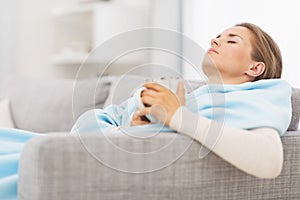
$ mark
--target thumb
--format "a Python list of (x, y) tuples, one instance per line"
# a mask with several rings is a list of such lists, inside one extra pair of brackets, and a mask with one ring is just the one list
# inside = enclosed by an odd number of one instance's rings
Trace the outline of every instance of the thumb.
[(184, 82), (183, 80), (179, 82), (177, 86), (177, 90), (176, 93), (181, 105), (184, 105), (185, 103), (185, 93)]

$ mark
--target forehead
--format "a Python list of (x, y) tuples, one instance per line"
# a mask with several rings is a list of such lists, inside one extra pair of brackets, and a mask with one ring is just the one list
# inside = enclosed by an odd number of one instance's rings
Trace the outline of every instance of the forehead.
[(231, 27), (225, 30), (222, 34), (222, 35), (226, 36), (232, 34), (237, 35), (244, 39), (245, 40), (251, 41), (250, 40), (252, 36), (252, 35), (251, 31), (247, 28), (240, 26), (233, 26), (235, 27)]

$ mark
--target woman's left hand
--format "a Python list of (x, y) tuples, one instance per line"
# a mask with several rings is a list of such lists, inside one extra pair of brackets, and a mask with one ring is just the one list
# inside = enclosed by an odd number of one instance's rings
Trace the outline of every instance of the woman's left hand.
[(179, 107), (185, 104), (185, 95), (184, 82), (182, 81), (178, 83), (177, 90), (176, 94), (175, 94), (170, 90), (157, 83), (153, 82), (144, 84), (144, 86), (148, 89), (142, 92), (141, 99), (144, 104), (150, 106), (145, 108), (140, 112), (153, 115), (156, 119), (162, 123), (164, 123), (168, 126), (170, 125), (170, 121), (172, 117), (176, 111)]

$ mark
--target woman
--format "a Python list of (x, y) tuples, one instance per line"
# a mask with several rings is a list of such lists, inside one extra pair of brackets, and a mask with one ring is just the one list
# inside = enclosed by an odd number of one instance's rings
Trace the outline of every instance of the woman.
[[(279, 135), (286, 131), (291, 117), (291, 107), (290, 102), (291, 88), (286, 82), (276, 79), (280, 78), (282, 67), (280, 52), (275, 42), (268, 35), (255, 25), (244, 23), (228, 29), (212, 41), (203, 63), (203, 68), (209, 79), (209, 86), (215, 84), (220, 73), (224, 85), (223, 89), (217, 88), (213, 93), (224, 93), (226, 97), (224, 108), (226, 112), (225, 125), (221, 130), (221, 134), (211, 150), (227, 161), (244, 171), (255, 176), (263, 178), (273, 178), (279, 175), (282, 167), (283, 159), (282, 146)], [(79, 118), (72, 129), (72, 132), (87, 132), (99, 130), (104, 133), (111, 131), (121, 125), (141, 125), (149, 122), (142, 121), (144, 114), (150, 114), (170, 128), (190, 136), (201, 143), (208, 146), (205, 139), (211, 122), (217, 121), (218, 117), (211, 115), (210, 108), (214, 109), (207, 100), (208, 93), (205, 86), (197, 89), (190, 95), (185, 96), (183, 83), (179, 84), (177, 95), (155, 83), (145, 83), (147, 90), (142, 93), (142, 102), (151, 106), (137, 111), (135, 102), (133, 98), (118, 106), (114, 105), (109, 106), (102, 110), (97, 109), (86, 112)], [(38, 134), (12, 129), (0, 129), (0, 199), (17, 199), (17, 179), (18, 159), (24, 143)], [(279, 110), (280, 115), (272, 116), (273, 112)], [(263, 107), (269, 108), (264, 113)], [(193, 101), (198, 105), (193, 107)], [(260, 79), (273, 79), (265, 81)], [(255, 116), (259, 110), (259, 115)]]
[[(282, 62), (280, 50), (276, 44), (270, 36), (254, 24), (246, 23), (242, 23), (225, 30), (222, 34), (211, 40), (211, 47), (208, 51), (203, 62), (203, 70), (207, 75), (210, 83), (216, 83), (220, 75), (225, 88), (215, 93), (225, 93), (226, 104), (234, 104), (223, 107), (227, 116), (225, 120), (225, 125), (220, 131), (220, 135), (211, 150), (225, 160), (229, 162), (238, 168), (252, 175), (263, 178), (273, 178), (279, 175), (281, 171), (283, 162), (283, 151), (280, 137), (287, 129), (290, 122), (291, 114), (291, 104), (290, 100), (291, 88), (286, 82), (279, 80), (282, 70)], [(209, 146), (205, 143), (210, 123), (212, 123), (211, 117), (201, 115), (202, 110), (198, 110), (198, 113), (193, 112), (185, 106), (184, 88), (181, 83), (178, 88), (177, 96), (165, 88), (155, 83), (148, 83), (143, 86), (149, 89), (142, 93), (142, 102), (151, 106), (135, 112), (132, 122), (133, 126), (147, 123), (142, 120), (142, 116), (150, 113), (169, 127), (182, 133), (189, 135), (204, 145)], [(273, 116), (274, 112), (282, 114), (280, 117)], [(234, 108), (238, 103), (243, 108)], [(200, 94), (199, 105), (203, 103)], [(235, 109), (238, 113), (231, 113)]]
[[(119, 106), (113, 105), (107, 107), (103, 110), (94, 110), (86, 113), (80, 117), (71, 132), (88, 132), (99, 129), (104, 133), (115, 130), (114, 128), (119, 126), (142, 125), (149, 123), (143, 120), (144, 115), (151, 114), (168, 127), (181, 133), (188, 135), (203, 144), (222, 158), (238, 168), (248, 173), (261, 178), (274, 178), (280, 174), (283, 162), (283, 152), (280, 137), (287, 129), (291, 119), (291, 86), (286, 82), (279, 79), (282, 71), (282, 63), (280, 50), (271, 37), (257, 26), (249, 23), (242, 23), (228, 29), (211, 41), (211, 47), (207, 52), (202, 64), (203, 70), (208, 78), (208, 85), (197, 89), (185, 97), (183, 82), (178, 87), (177, 95), (157, 83), (145, 83), (147, 90), (142, 93), (142, 103), (150, 106), (141, 110), (137, 110), (133, 97)], [(211, 100), (211, 96), (221, 97), (224, 96), (224, 101), (219, 101), (214, 105)], [(210, 126), (219, 126), (219, 133), (210, 132)], [(153, 125), (144, 128), (154, 130), (162, 127)], [(171, 129), (164, 127), (163, 131)]]

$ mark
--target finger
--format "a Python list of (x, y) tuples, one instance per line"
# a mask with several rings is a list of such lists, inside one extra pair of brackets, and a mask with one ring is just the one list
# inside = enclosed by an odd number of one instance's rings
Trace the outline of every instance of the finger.
[(140, 119), (131, 121), (131, 126), (141, 125), (145, 125), (150, 123), (148, 121), (144, 121), (139, 118)]
[(150, 106), (157, 103), (156, 98), (154, 98), (150, 96), (144, 96), (142, 97), (141, 98), (141, 99), (144, 105), (147, 106), (149, 105)]
[(179, 100), (181, 104), (185, 104), (185, 94), (184, 81), (180, 81), (177, 86), (177, 91), (176, 93)]
[(151, 89), (159, 92), (164, 90), (167, 89), (163, 86), (159, 84), (154, 82), (149, 82), (151, 83), (144, 83), (146, 84), (142, 85), (148, 89)]
[(158, 92), (154, 90), (150, 89), (146, 89), (148, 90), (145, 90), (142, 92), (141, 97), (145, 96), (149, 96), (154, 98), (155, 97), (158, 95)]
[(150, 113), (150, 107), (146, 107), (146, 108), (136, 110), (134, 113), (134, 115), (133, 115), (135, 119), (139, 119), (140, 117)]
[(147, 107), (142, 109), (141, 109), (139, 114), (142, 116), (149, 114), (150, 114), (151, 107)]
[(133, 116), (132, 119), (135, 120), (139, 118), (140, 116), (140, 110), (138, 109), (136, 109), (134, 113), (133, 112)]

